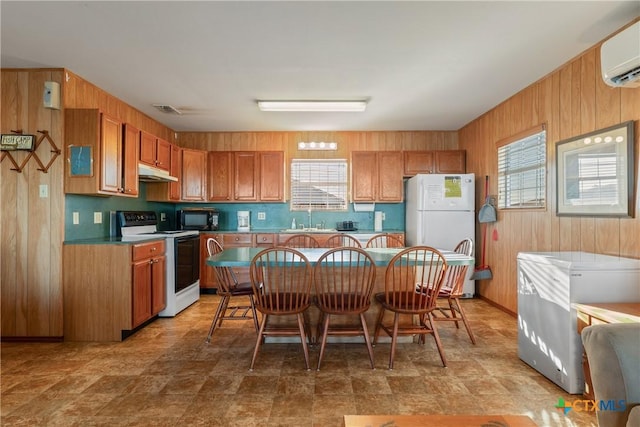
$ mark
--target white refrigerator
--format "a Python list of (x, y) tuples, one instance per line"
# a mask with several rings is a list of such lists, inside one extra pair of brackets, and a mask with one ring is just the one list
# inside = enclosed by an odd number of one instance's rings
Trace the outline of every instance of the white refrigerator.
[(572, 303), (604, 303), (640, 301), (640, 260), (583, 252), (520, 252), (517, 257), (518, 291), (518, 357), (572, 395), (584, 392), (584, 379), (582, 363), (583, 348), (580, 336), (577, 332), (577, 313)]
[[(406, 191), (406, 206), (405, 239), (408, 246), (425, 245), (440, 249), (453, 250), (458, 243), (467, 238), (471, 238), (474, 242), (475, 249), (475, 179), (474, 174), (419, 174), (407, 180)], [(475, 292), (475, 281), (470, 279), (474, 269), (469, 267), (463, 290), (464, 297), (473, 297)]]

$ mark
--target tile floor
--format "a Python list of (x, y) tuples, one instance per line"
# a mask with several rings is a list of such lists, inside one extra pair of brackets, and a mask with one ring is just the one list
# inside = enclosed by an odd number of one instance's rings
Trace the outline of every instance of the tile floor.
[[(149, 426), (197, 425), (218, 426), (341, 426), (343, 414), (521, 414), (530, 416), (539, 426), (597, 426), (594, 413), (570, 411), (566, 416), (554, 407), (560, 397), (571, 401), (582, 397), (569, 395), (518, 359), (516, 320), (481, 300), (464, 300), (464, 305), (473, 323), (478, 345), (471, 344), (465, 331), (447, 322), (439, 327), (449, 364), (447, 368), (442, 367), (433, 339), (428, 337), (426, 345), (403, 343), (398, 346), (394, 371), (387, 370), (389, 344), (381, 343), (375, 348), (376, 370), (370, 370), (365, 344), (328, 344), (321, 371), (305, 371), (300, 344), (266, 344), (259, 355), (254, 372), (248, 372), (255, 337), (250, 321), (226, 322), (215, 334), (210, 345), (204, 342), (218, 299), (215, 295), (204, 295), (200, 301), (174, 318), (157, 320), (121, 343), (1, 343), (1, 425), (56, 426)], [(312, 364), (317, 358), (318, 348), (311, 347)]]

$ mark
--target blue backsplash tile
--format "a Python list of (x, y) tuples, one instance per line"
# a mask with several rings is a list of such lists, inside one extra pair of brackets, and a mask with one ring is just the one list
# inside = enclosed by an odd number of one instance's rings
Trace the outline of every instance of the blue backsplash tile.
[[(169, 230), (176, 228), (175, 217), (176, 210), (186, 207), (214, 207), (220, 211), (220, 230), (231, 231), (237, 228), (236, 211), (247, 210), (251, 212), (251, 229), (256, 231), (290, 228), (293, 217), (297, 224), (309, 225), (309, 218), (307, 212), (291, 212), (289, 203), (203, 203), (198, 204), (146, 202), (146, 185), (141, 182), (139, 198), (85, 196), (69, 194), (65, 196), (65, 240), (107, 237), (110, 232), (110, 212), (120, 210), (148, 210), (166, 214), (166, 221), (159, 223), (159, 229)], [(374, 223), (374, 212), (354, 212), (352, 204), (349, 204), (349, 210), (345, 212), (312, 211), (312, 226), (323, 223), (326, 228), (335, 228), (338, 221), (356, 221), (360, 230), (373, 231)], [(405, 223), (405, 203), (379, 204), (375, 204), (375, 210), (384, 212), (386, 217), (383, 223), (383, 230), (403, 230)], [(93, 224), (93, 212), (102, 212), (103, 220), (102, 224)], [(79, 212), (80, 224), (72, 225), (73, 212)], [(258, 212), (265, 212), (266, 220), (258, 220)]]

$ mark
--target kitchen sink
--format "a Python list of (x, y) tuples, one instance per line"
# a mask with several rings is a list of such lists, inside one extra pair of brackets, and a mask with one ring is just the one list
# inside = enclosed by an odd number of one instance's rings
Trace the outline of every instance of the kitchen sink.
[(282, 229), (281, 232), (286, 233), (336, 233), (337, 231), (336, 229), (318, 228), (299, 228), (295, 229)]

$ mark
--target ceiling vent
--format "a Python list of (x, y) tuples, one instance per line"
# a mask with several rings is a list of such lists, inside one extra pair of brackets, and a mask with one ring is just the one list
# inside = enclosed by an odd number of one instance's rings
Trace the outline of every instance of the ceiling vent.
[(182, 112), (176, 108), (170, 105), (164, 104), (153, 104), (153, 107), (164, 113), (169, 114), (182, 115)]

